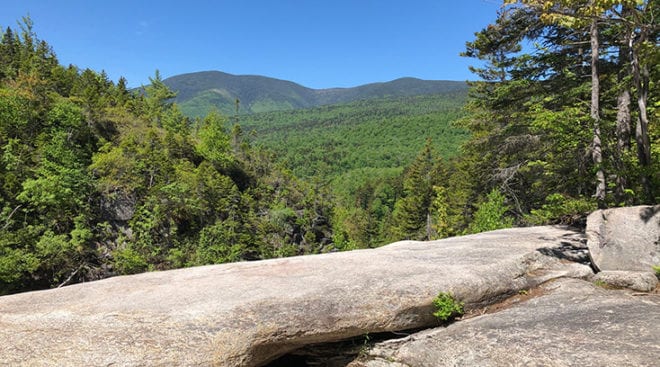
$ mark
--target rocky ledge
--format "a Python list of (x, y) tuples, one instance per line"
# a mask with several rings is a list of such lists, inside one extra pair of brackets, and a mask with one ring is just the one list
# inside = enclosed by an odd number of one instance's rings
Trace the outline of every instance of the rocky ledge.
[[(608, 335), (608, 330), (625, 329), (627, 334), (611, 334), (611, 340), (627, 358), (613, 361), (643, 365), (649, 356), (657, 356), (660, 337), (656, 326), (660, 309), (655, 296), (639, 297), (626, 293), (606, 291), (584, 282), (549, 281), (565, 278), (592, 279), (585, 235), (569, 228), (548, 226), (502, 230), (429, 242), (401, 242), (376, 249), (254, 262), (218, 265), (119, 277), (57, 289), (0, 297), (0, 362), (15, 366), (264, 366), (305, 347), (379, 333), (438, 327), (439, 323), (432, 314), (432, 300), (440, 292), (449, 292), (465, 303), (467, 311), (474, 314), (510, 296), (526, 293), (543, 285), (549, 298), (535, 298), (505, 312), (512, 313), (508, 322), (490, 324), (487, 315), (426, 332), (438, 337), (438, 345), (455, 339), (453, 359), (441, 359), (436, 362), (417, 362), (405, 358), (406, 343), (397, 350), (376, 345), (369, 354), (365, 345), (360, 355), (376, 357), (353, 362), (374, 366), (387, 362), (392, 366), (461, 365), (513, 365), (517, 359), (539, 365), (554, 361), (557, 354), (580, 353), (566, 349), (591, 333), (593, 337)], [(512, 359), (488, 359), (487, 346), (495, 347), (509, 333), (520, 335), (520, 339), (510, 338), (508, 348), (496, 349), (494, 356), (509, 351)], [(528, 354), (512, 352), (527, 346), (546, 359), (526, 359)], [(580, 310), (591, 310), (600, 315), (580, 323)], [(629, 321), (634, 318), (648, 325), (647, 333), (634, 337), (640, 326)], [(537, 341), (553, 335), (565, 342), (544, 344)], [(633, 345), (648, 346), (648, 354), (640, 353)], [(605, 301), (611, 295), (626, 302)], [(436, 350), (426, 350), (429, 356), (440, 356)], [(527, 315), (514, 313), (518, 308), (528, 310)], [(572, 314), (557, 312), (565, 308), (574, 309)], [(476, 327), (460, 331), (459, 324)], [(451, 329), (455, 336), (442, 336)], [(602, 303), (604, 308), (590, 307)]]
[(501, 311), (454, 323), (446, 327), (421, 332), (406, 338), (384, 342), (373, 346), (348, 367), (414, 367), (459, 366), (623, 366), (657, 366), (660, 359), (660, 294), (642, 294), (624, 290), (608, 290), (585, 281), (570, 279), (563, 279), (547, 283), (540, 287), (541, 295)]

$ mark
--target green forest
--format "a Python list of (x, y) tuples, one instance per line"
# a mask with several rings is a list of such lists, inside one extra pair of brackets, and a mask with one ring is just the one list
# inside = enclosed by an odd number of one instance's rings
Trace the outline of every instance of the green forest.
[(157, 72), (142, 94), (127, 90), (124, 78), (113, 84), (104, 73), (60, 65), (49, 45), (34, 34), (31, 21), (25, 18), (19, 31), (8, 28), (3, 32), (0, 50), (0, 142), (2, 148), (0, 207), (0, 293), (46, 288), (123, 274), (243, 260), (252, 260), (326, 251), (331, 244), (331, 203), (323, 191), (294, 177), (289, 171), (273, 163), (270, 152), (252, 147), (237, 127), (215, 112), (195, 121), (185, 117), (171, 100), (175, 94), (165, 86)]
[(310, 109), (281, 111), (235, 116), (239, 125), (253, 136), (253, 142), (275, 153), (279, 160), (284, 161), (299, 178), (319, 177), (332, 178), (350, 171), (372, 168), (402, 168), (411, 162), (424, 144), (427, 137), (432, 137), (434, 148), (444, 157), (455, 156), (460, 146), (469, 136), (467, 130), (454, 126), (453, 122), (463, 116), (462, 108), (465, 103), (466, 93), (454, 92), (435, 95), (362, 100), (353, 103), (324, 106)]
[(62, 65), (47, 42), (39, 39), (29, 18), (24, 18), (17, 29), (9, 27), (1, 32), (0, 53), (0, 294), (56, 287), (119, 275), (192, 266), (373, 247), (404, 239), (428, 240), (507, 227), (562, 223), (580, 225), (586, 214), (597, 208), (657, 203), (660, 198), (660, 142), (658, 84), (660, 73), (657, 16), (660, 4), (653, 1), (563, 1), (528, 0), (506, 1), (494, 22), (467, 40), (464, 56), (480, 60), (467, 97), (461, 94), (379, 99), (305, 110), (229, 116), (214, 112), (199, 118), (187, 118), (173, 100), (176, 93), (165, 86), (157, 70), (146, 88), (130, 91), (124, 78), (112, 82), (104, 72)]
[[(270, 112), (235, 117), (243, 128), (254, 136), (254, 144), (274, 152), (277, 160), (291, 169), (295, 176), (327, 188), (333, 199), (333, 214), (334, 244), (336, 248), (345, 249), (378, 246), (406, 238), (411, 234), (394, 231), (395, 204), (404, 196), (404, 172), (417, 156), (428, 161), (418, 174), (426, 175), (431, 165), (437, 165), (458, 153), (460, 147), (469, 137), (468, 131), (454, 124), (465, 114), (462, 110), (467, 96), (465, 92), (449, 92), (435, 95), (362, 100), (351, 103), (318, 107), (313, 109)], [(424, 212), (428, 209), (415, 208)]]

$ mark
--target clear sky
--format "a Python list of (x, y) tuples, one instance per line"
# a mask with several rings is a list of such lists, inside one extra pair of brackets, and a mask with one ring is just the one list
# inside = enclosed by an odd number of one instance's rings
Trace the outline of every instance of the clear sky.
[(20, 0), (3, 2), (0, 14), (0, 26), (17, 28), (17, 22), (27, 14), (32, 18), (37, 36), (52, 46), (61, 63), (105, 72), (115, 81), (121, 76), (126, 77), (131, 88), (147, 83), (157, 68), (164, 77), (196, 71), (217, 70), (235, 74), (255, 74), (290, 80), (312, 88), (349, 87), (374, 82), (387, 81), (406, 76), (437, 80), (461, 80), (474, 79), (467, 67), (476, 61), (458, 56), (473, 35), (494, 20), (501, 1), (495, 0), (233, 0), (184, 1), (164, 0), (155, 1), (133, 0)]

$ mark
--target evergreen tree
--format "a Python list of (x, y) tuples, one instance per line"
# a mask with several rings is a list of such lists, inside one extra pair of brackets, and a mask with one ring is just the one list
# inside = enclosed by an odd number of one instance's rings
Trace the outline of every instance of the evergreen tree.
[[(590, 206), (579, 204), (590, 200), (602, 206), (618, 205), (622, 203), (652, 203), (656, 201), (658, 177), (638, 176), (635, 172), (648, 172), (645, 167), (654, 166), (639, 154), (635, 162), (627, 153), (626, 116), (635, 115), (641, 118), (649, 113), (649, 107), (627, 112), (628, 104), (620, 98), (626, 90), (643, 92), (643, 87), (633, 87), (629, 81), (634, 80), (632, 62), (616, 58), (631, 54), (631, 39), (639, 40), (657, 37), (657, 29), (650, 24), (647, 15), (654, 11), (653, 2), (604, 2), (561, 1), (557, 2), (528, 0), (503, 8), (496, 23), (478, 33), (475, 41), (468, 43), (465, 55), (490, 61), (483, 69), (473, 69), (484, 81), (473, 83), (471, 90), (470, 115), (462, 123), (474, 133), (462, 156), (464, 176), (473, 178), (471, 185), (477, 197), (484, 197), (494, 187), (499, 187), (519, 219), (550, 204), (557, 208), (584, 208)], [(639, 122), (641, 147), (652, 146), (645, 141), (657, 141), (657, 129), (644, 132), (645, 123)], [(469, 201), (476, 202), (473, 196), (465, 199), (464, 212), (471, 216)], [(533, 53), (528, 53), (519, 46), (524, 43), (537, 46)], [(645, 42), (647, 51), (657, 55), (658, 47)], [(647, 95), (641, 99), (658, 100), (656, 95)], [(566, 202), (557, 203), (557, 197)]]
[(9, 79), (14, 79), (17, 75), (19, 68), (19, 45), (16, 36), (11, 28), (7, 27), (2, 36), (0, 44), (0, 82)]
[(424, 239), (428, 240), (435, 236), (432, 221), (433, 201), (436, 196), (434, 187), (443, 175), (442, 163), (432, 149), (431, 139), (427, 139), (424, 148), (404, 173), (403, 186), (403, 196), (396, 204), (394, 214), (394, 221), (398, 235), (402, 238), (420, 240)]
[(468, 229), (468, 233), (476, 233), (512, 227), (513, 223), (513, 220), (505, 216), (508, 208), (505, 202), (506, 198), (497, 189), (493, 189), (486, 197), (486, 201), (479, 205), (478, 210), (475, 212), (473, 220)]

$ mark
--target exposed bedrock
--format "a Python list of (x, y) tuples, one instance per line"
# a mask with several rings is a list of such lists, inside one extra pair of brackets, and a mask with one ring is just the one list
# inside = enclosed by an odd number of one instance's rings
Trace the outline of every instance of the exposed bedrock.
[(583, 235), (568, 228), (547, 226), (502, 230), (429, 242), (400, 242), (376, 249), (253, 262), (218, 265), (119, 277), (50, 290), (0, 297), (0, 361), (13, 366), (242, 366), (260, 366), (302, 346), (335, 341), (366, 334), (437, 326), (438, 322), (432, 315), (432, 299), (440, 292), (451, 292), (471, 310), (553, 279), (565, 277), (589, 278), (592, 274), (590, 267), (574, 261), (576, 254), (586, 256)]

